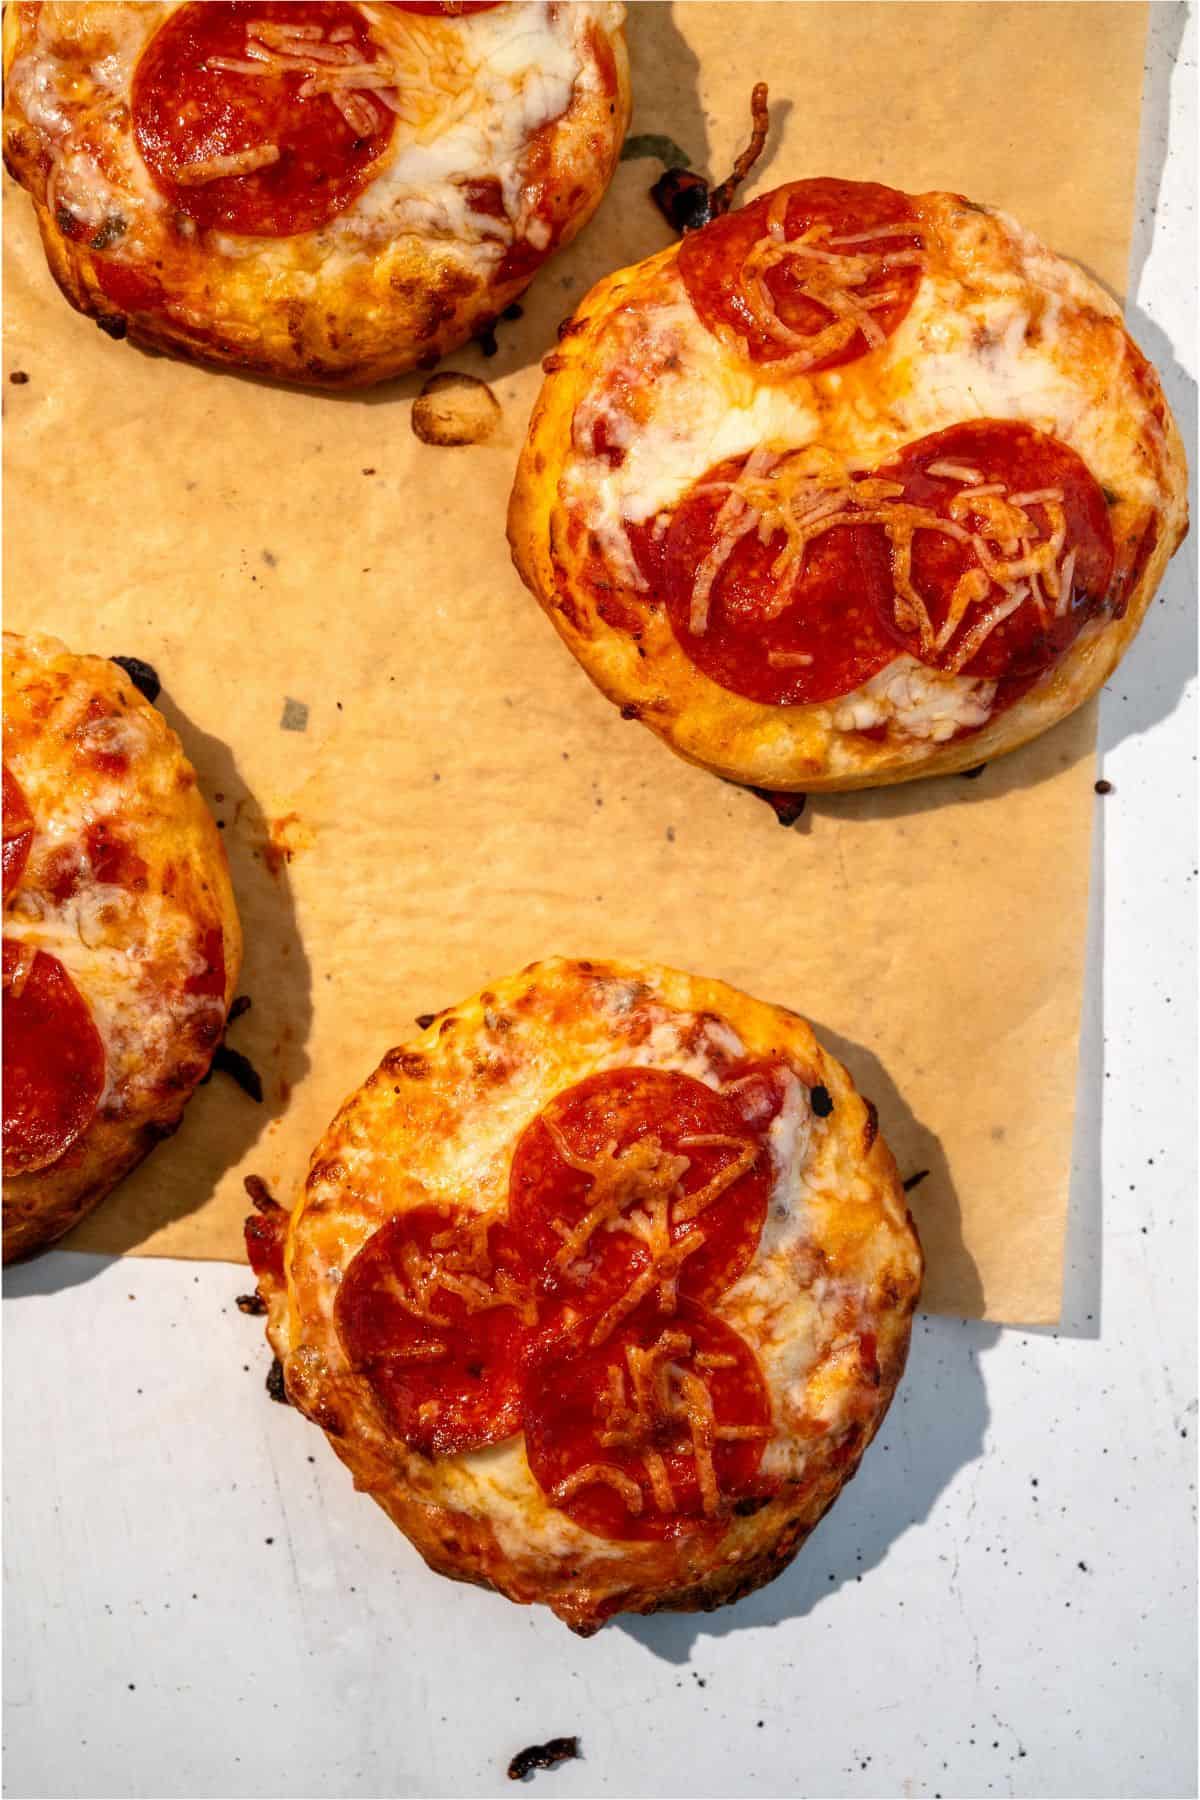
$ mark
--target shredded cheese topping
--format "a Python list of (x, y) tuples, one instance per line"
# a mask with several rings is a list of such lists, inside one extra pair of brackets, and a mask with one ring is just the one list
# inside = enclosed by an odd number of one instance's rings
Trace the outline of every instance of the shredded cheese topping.
[(199, 186), (224, 177), (243, 175), (274, 164), (280, 160), (280, 150), (276, 144), (263, 144), (238, 152), (218, 155), (204, 160), (184, 165), (176, 171), (176, 181), (183, 186)]
[[(690, 1369), (679, 1364), (692, 1350), (692, 1338), (685, 1332), (667, 1327), (648, 1348), (632, 1344), (625, 1346), (625, 1369), (613, 1364), (597, 1405), (601, 1425), (597, 1435), (601, 1447), (636, 1453), (643, 1467), (655, 1511), (667, 1516), (679, 1506), (663, 1453), (686, 1456), (693, 1462), (703, 1515), (711, 1518), (720, 1510), (721, 1496), (714, 1460), (715, 1445), (723, 1441), (743, 1441), (770, 1437), (770, 1427), (718, 1425), (712, 1395), (700, 1371), (736, 1366), (736, 1357), (719, 1353), (697, 1353)], [(596, 1461), (585, 1465), (557, 1484), (550, 1497), (560, 1505), (589, 1484), (606, 1483), (620, 1495), (632, 1515), (639, 1516), (644, 1509), (644, 1490), (617, 1463)]]
[[(902, 289), (887, 285), (864, 294), (863, 290), (893, 269), (924, 265), (916, 225), (904, 222), (845, 236), (834, 236), (828, 221), (817, 222), (795, 240), (786, 239), (786, 215), (789, 197), (786, 187), (775, 194), (767, 213), (767, 230), (749, 250), (737, 277), (738, 290), (761, 333), (790, 352), (772, 365), (776, 374), (804, 373), (828, 357), (841, 352), (860, 332), (870, 350), (882, 346), (886, 334), (873, 314), (903, 298)], [(803, 296), (832, 315), (830, 322), (816, 333), (799, 332), (784, 324), (766, 279), (772, 269), (785, 265)], [(878, 249), (881, 239), (908, 239), (907, 245)]]
[[(300, 73), (305, 76), (296, 93), (302, 101), (327, 93), (351, 129), (360, 137), (369, 137), (383, 122), (370, 94), (397, 113), (403, 112), (403, 102), (395, 91), (399, 73), (386, 62), (364, 62), (349, 39), (353, 33), (348, 26), (333, 27), (327, 36), (321, 25), (253, 20), (246, 25), (245, 58), (208, 57), (205, 67), (243, 76), (274, 77)], [(240, 153), (241, 158), (262, 158), (215, 171), (219, 174), (241, 174), (278, 160), (278, 148), (266, 145)], [(212, 163), (238, 163), (238, 157), (217, 158)], [(191, 180), (215, 179), (215, 175), (192, 175)], [(180, 171), (176, 179), (187, 185), (187, 171)], [(196, 164), (191, 169), (203, 169), (211, 165)]]
[[(510, 1271), (494, 1263), (487, 1242), (493, 1216), (481, 1213), (431, 1238), (431, 1255), (423, 1254), (416, 1242), (405, 1242), (399, 1255), (400, 1275), (389, 1269), (380, 1284), (382, 1290), (413, 1317), (439, 1328), (449, 1328), (454, 1321), (434, 1308), (438, 1289), (459, 1299), (469, 1314), (507, 1307), (516, 1311), (524, 1324), (531, 1325), (536, 1322), (536, 1303)], [(419, 1350), (404, 1352), (409, 1358), (421, 1356)], [(444, 1354), (444, 1346), (434, 1352)]]
[[(708, 632), (713, 586), (739, 542), (754, 533), (763, 545), (781, 533), (786, 541), (769, 569), (775, 587), (760, 616), (773, 621), (788, 606), (804, 570), (811, 541), (838, 526), (882, 526), (891, 544), (894, 620), (900, 631), (918, 638), (921, 655), (956, 675), (973, 659), (997, 625), (1030, 602), (1043, 624), (1066, 613), (1071, 601), (1076, 552), (1065, 553), (1066, 527), (1063, 490), (1055, 486), (1011, 494), (1003, 482), (984, 483), (980, 470), (948, 461), (928, 465), (929, 473), (964, 484), (949, 502), (948, 517), (902, 499), (903, 484), (878, 476), (855, 480), (841, 462), (819, 447), (785, 453), (760, 445), (733, 481), (706, 483), (697, 492), (726, 494), (715, 521), (716, 542), (697, 569), (691, 599), (688, 628), (697, 637)], [(977, 565), (961, 574), (940, 627), (935, 629), (912, 575), (913, 540), (918, 530), (934, 531), (972, 549)], [(1000, 595), (949, 650), (970, 608), (985, 600), (994, 587)], [(769, 659), (780, 667), (807, 660), (799, 653), (775, 652)], [(1034, 505), (1044, 510), (1049, 528), (1044, 536), (1028, 509)]]
[[(752, 1140), (720, 1134), (698, 1134), (680, 1141), (681, 1148), (730, 1148), (737, 1153), (698, 1190), (684, 1195), (680, 1185), (692, 1162), (687, 1156), (666, 1151), (657, 1135), (649, 1134), (619, 1151), (615, 1139), (591, 1158), (575, 1152), (554, 1120), (547, 1115), (543, 1122), (566, 1165), (591, 1179), (587, 1212), (571, 1227), (557, 1218), (552, 1225), (563, 1241), (554, 1258), (558, 1270), (582, 1281), (592, 1272), (585, 1256), (597, 1230), (623, 1231), (640, 1240), (648, 1254), (648, 1261), (594, 1325), (589, 1342), (598, 1347), (654, 1288), (660, 1309), (667, 1314), (676, 1310), (678, 1274), (684, 1261), (704, 1245), (707, 1233), (695, 1222), (758, 1161), (760, 1146)], [(691, 1228), (673, 1238), (672, 1227), (686, 1223)]]

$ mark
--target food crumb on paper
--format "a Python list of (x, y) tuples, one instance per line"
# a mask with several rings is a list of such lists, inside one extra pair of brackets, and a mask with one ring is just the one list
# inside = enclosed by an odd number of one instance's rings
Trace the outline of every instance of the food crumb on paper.
[(578, 1736), (555, 1737), (540, 1744), (531, 1745), (520, 1751), (509, 1762), (507, 1772), (510, 1780), (523, 1780), (538, 1769), (552, 1769), (563, 1762), (581, 1757)]

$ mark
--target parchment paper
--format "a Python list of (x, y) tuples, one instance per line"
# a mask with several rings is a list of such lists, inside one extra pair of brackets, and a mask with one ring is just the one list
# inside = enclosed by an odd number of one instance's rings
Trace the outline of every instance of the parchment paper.
[[(68, 311), (46, 272), (25, 196), (7, 187), (5, 372), (25, 371), (26, 385), (7, 384), (6, 605), (13, 628), (51, 630), (77, 648), (147, 658), (225, 832), (248, 945), (241, 987), (253, 1004), (228, 1035), (263, 1077), (261, 1105), (220, 1073), (193, 1098), (183, 1126), (66, 1241), (71, 1248), (237, 1260), (245, 1173), (258, 1172), (289, 1202), (332, 1111), (414, 1020), (547, 953), (640, 955), (719, 976), (806, 1013), (874, 1100), (905, 1176), (929, 1171), (911, 1197), (928, 1255), (927, 1308), (1031, 1323), (1057, 1318), (1072, 1133), (1092, 805), (1094, 718), (1091, 709), (981, 775), (811, 802), (799, 825), (783, 830), (764, 802), (682, 763), (595, 693), (512, 573), (503, 519), (515, 459), (556, 323), (602, 273), (660, 247), (670, 235), (646, 196), (661, 164), (646, 155), (625, 161), (599, 215), (577, 244), (541, 274), (490, 361), (474, 346), (446, 364), (490, 380), (504, 417), (490, 445), (430, 449), (409, 427), (418, 378), (348, 400), (294, 392), (132, 351)], [(1145, 10), (1139, 5), (724, 5), (635, 5), (629, 31), (637, 102), (632, 135), (663, 134), (718, 178), (744, 140), (751, 82), (769, 79), (775, 128), (750, 193), (808, 173), (872, 177), (914, 190), (943, 185), (1002, 206), (1120, 290), (1132, 215)]]

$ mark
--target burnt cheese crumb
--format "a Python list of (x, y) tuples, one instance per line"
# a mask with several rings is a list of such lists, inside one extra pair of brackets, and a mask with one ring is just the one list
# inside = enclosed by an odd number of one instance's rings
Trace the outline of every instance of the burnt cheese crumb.
[(1107, 779), (1101, 778), (1094, 783), (1094, 790), (1097, 795), (1104, 796), (1110, 794), (1114, 791), (1113, 783)]
[(686, 169), (676, 167), (667, 169), (650, 189), (651, 198), (671, 226), (682, 234), (702, 227), (711, 221), (709, 185), (704, 178)]
[(89, 240), (89, 247), (96, 251), (105, 251), (122, 238), (127, 230), (126, 220), (119, 214), (114, 213), (105, 219)]
[(752, 130), (750, 143), (737, 159), (729, 176), (713, 188), (701, 177), (682, 167), (669, 167), (650, 190), (651, 198), (673, 228), (684, 234), (703, 227), (730, 211), (737, 190), (757, 162), (765, 146), (769, 125), (767, 84), (758, 82), (752, 90), (751, 101)]
[(135, 687), (152, 704), (156, 701), (161, 691), (161, 683), (158, 673), (152, 665), (142, 659), (130, 656), (116, 655), (108, 658), (124, 670)]
[(834, 1111), (834, 1102), (827, 1088), (823, 1085), (816, 1085), (810, 1091), (810, 1101), (813, 1112), (817, 1117), (822, 1118), (828, 1117)]
[(285, 1405), (289, 1404), (285, 1387), (282, 1365), (278, 1358), (274, 1358), (265, 1383), (267, 1393), (273, 1401)]
[(419, 1029), (426, 1031), (439, 1015), (432, 1013), (423, 1013), (416, 1016), (415, 1022)]
[(750, 791), (770, 805), (781, 825), (790, 828), (804, 813), (807, 802), (807, 794), (764, 789), (757, 787), (751, 787)]
[(254, 1316), (265, 1314), (267, 1310), (267, 1304), (257, 1292), (237, 1295), (235, 1301), (238, 1311), (244, 1314)]
[(508, 1765), (507, 1772), (509, 1780), (523, 1780), (538, 1769), (551, 1769), (566, 1761), (580, 1758), (579, 1740), (577, 1736), (564, 1736), (550, 1739), (543, 1743), (530, 1745), (513, 1756)]

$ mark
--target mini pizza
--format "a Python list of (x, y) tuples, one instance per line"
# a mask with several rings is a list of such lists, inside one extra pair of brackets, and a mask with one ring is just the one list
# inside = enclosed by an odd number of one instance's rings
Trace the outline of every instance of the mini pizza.
[(1099, 690), (1134, 636), (1187, 523), (1184, 449), (1154, 372), (1124, 329), (1119, 308), (1086, 273), (1050, 252), (1007, 216), (947, 192), (912, 196), (874, 183), (814, 178), (789, 184), (693, 232), (676, 245), (599, 283), (560, 332), (515, 481), (508, 528), (517, 568), (584, 669), (628, 718), (640, 719), (680, 754), (736, 781), (781, 790), (853, 789), (964, 769), (1015, 748), (1051, 726)]
[(886, 1412), (904, 1364), (923, 1263), (893, 1159), (878, 1133), (875, 1111), (798, 1016), (710, 981), (643, 964), (554, 960), (535, 965), (433, 1019), (416, 1047), (394, 1049), (343, 1107), (315, 1152), (303, 1195), (291, 1216), (261, 1193), (246, 1238), (290, 1400), (326, 1432), (337, 1454), (437, 1572), (495, 1588), (518, 1603), (541, 1602), (585, 1636), (616, 1612), (712, 1609), (779, 1574), (850, 1477)]
[(3, 1254), (5, 1262), (52, 1242), (99, 1202), (157, 1141), (172, 1132), (220, 1042), (240, 963), (241, 937), (223, 845), (175, 734), (116, 663), (70, 653), (53, 638), (4, 636), (3, 833)]
[(49, 266), (68, 300), (116, 337), (289, 381), (331, 387), (373, 383), (430, 363), (482, 330), (522, 292), (541, 263), (591, 216), (612, 176), (628, 120), (630, 96), (621, 4), (492, 3), (344, 4), (321, 0), (206, 0), (189, 4), (15, 4), (5, 8), (5, 164), (32, 196)]

